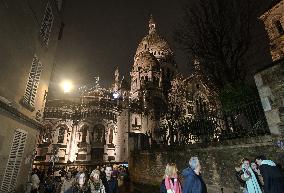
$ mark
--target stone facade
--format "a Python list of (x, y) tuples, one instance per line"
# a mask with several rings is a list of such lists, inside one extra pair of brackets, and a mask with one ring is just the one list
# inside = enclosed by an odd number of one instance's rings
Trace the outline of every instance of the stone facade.
[(262, 104), (270, 130), (271, 134), (278, 135), (284, 135), (284, 70), (284, 32), (283, 28), (284, 24), (284, 1), (282, 0), (273, 4), (272, 8), (267, 11), (260, 17), (263, 21), (265, 25), (266, 30), (269, 36), (271, 48), (271, 57), (274, 62), (264, 69), (255, 74), (254, 78), (258, 89)]
[[(283, 18), (284, 0), (279, 1), (275, 1), (271, 9), (264, 13), (261, 17), (265, 24), (270, 40), (272, 61), (275, 61), (269, 67), (258, 72), (255, 76), (255, 80), (260, 96), (262, 104), (271, 134), (276, 136), (275, 138), (268, 135), (253, 137), (244, 137), (240, 139), (233, 139), (211, 143), (201, 143), (193, 144), (183, 147), (179, 151), (178, 147), (170, 149), (154, 149), (147, 151), (132, 151), (130, 156), (129, 165), (131, 171), (131, 178), (136, 185), (142, 187), (141, 192), (149, 192), (146, 187), (150, 186), (152, 192), (155, 188), (158, 191), (164, 172), (167, 163), (176, 163), (180, 172), (188, 166), (188, 162), (191, 156), (198, 156), (200, 160), (202, 169), (202, 175), (210, 193), (221, 192), (228, 193), (237, 192), (241, 192), (239, 183), (235, 175), (235, 167), (240, 166), (241, 159), (245, 157), (252, 160), (258, 155), (263, 154), (277, 163), (283, 166), (284, 160), (283, 139), (278, 135), (283, 135), (284, 117), (284, 83), (283, 36), (284, 16)], [(218, 102), (214, 104), (214, 87), (210, 86), (202, 77), (195, 73), (192, 77), (184, 78), (177, 76), (172, 82), (172, 92), (169, 93), (169, 103), (172, 107), (181, 109), (181, 115), (187, 117), (195, 116), (198, 112), (198, 105), (205, 104), (209, 109), (218, 106)], [(180, 107), (176, 104), (186, 104)], [(188, 95), (193, 94), (193, 97), (188, 97)], [(194, 70), (198, 72), (198, 68)], [(202, 83), (202, 85), (197, 84)]]
[[(165, 151), (165, 150), (160, 151), (156, 150), (151, 152), (147, 151), (135, 152), (131, 152), (131, 158), (129, 162), (129, 167), (131, 171), (131, 179), (138, 186), (140, 185), (144, 187), (142, 193), (146, 192), (148, 185), (152, 191), (155, 189), (159, 192), (159, 186), (163, 177), (165, 168), (167, 163), (176, 163), (180, 174), (184, 168), (188, 167), (188, 162), (191, 156), (196, 156), (200, 159), (202, 170), (202, 175), (206, 184), (208, 189), (208, 193), (222, 192), (220, 188), (223, 188), (224, 193), (241, 193), (240, 189), (240, 185), (235, 175), (235, 167), (240, 165), (241, 159), (245, 157), (252, 160), (259, 154), (265, 154), (268, 158), (273, 160), (282, 165), (284, 164), (283, 151), (272, 142), (275, 141), (268, 136), (267, 137), (255, 138), (245, 138), (242, 140), (232, 140), (222, 144), (212, 144), (205, 148), (196, 146), (192, 146), (189, 148), (180, 150), (178, 149)], [(183, 181), (182, 175), (178, 177)]]
[(29, 177), (32, 166), (33, 157), (35, 152), (36, 144), (39, 132), (42, 126), (39, 122), (42, 115), (51, 75), (61, 24), (61, 6), (59, 6), (60, 1), (47, 0), (41, 1), (25, 2), (17, 0), (15, 1), (6, 1), (0, 4), (1, 20), (1, 28), (0, 35), (1, 39), (0, 50), (0, 64), (1, 68), (0, 85), (0, 123), (1, 127), (0, 132), (0, 161), (1, 159), (0, 174), (1, 192), (8, 192), (11, 190), (16, 190), (16, 192), (23, 192)]
[(266, 117), (271, 134), (276, 135), (284, 135), (284, 110), (283, 112), (284, 106), (284, 60), (282, 59), (272, 64), (272, 66), (266, 69), (259, 72), (254, 76), (255, 80), (259, 93), (262, 103), (263, 108), (265, 112)]
[[(191, 77), (181, 77), (177, 75), (177, 66), (174, 59), (174, 54), (167, 41), (158, 34), (154, 19), (151, 17), (149, 23), (149, 32), (138, 45), (134, 58), (134, 62), (130, 73), (131, 79), (129, 85), (125, 78), (120, 76), (118, 69), (115, 69), (113, 85), (109, 88), (101, 88), (98, 83), (90, 86), (82, 86), (80, 91), (75, 96), (67, 95), (62, 98), (52, 99), (48, 100), (45, 110), (44, 123), (48, 129), (41, 134), (41, 139), (38, 143), (36, 163), (41, 164), (52, 160), (55, 155), (60, 163), (89, 164), (111, 161), (116, 162), (121, 162), (128, 161), (130, 149), (134, 149), (143, 145), (143, 143), (149, 145), (154, 141), (159, 142), (159, 137), (155, 136), (157, 130), (165, 118), (170, 105), (179, 105), (180, 101), (176, 101), (172, 100), (174, 94), (179, 98), (186, 101), (183, 108), (193, 110), (189, 113), (196, 111), (196, 97), (200, 103), (206, 102), (213, 106), (212, 101), (216, 101), (211, 92), (212, 87), (205, 85), (205, 81), (201, 81), (201, 71), (197, 70)], [(98, 128), (102, 128), (101, 140), (99, 144), (94, 142), (94, 135), (98, 135)], [(176, 84), (186, 88), (185, 92), (175, 89)], [(182, 98), (185, 93), (189, 97)], [(44, 136), (48, 133), (52, 134), (49, 136)], [(56, 145), (56, 152), (53, 150)], [(186, 117), (188, 113), (182, 115)], [(177, 96), (179, 92), (181, 96)]]
[(267, 31), (270, 41), (270, 49), (273, 62), (274, 61), (278, 60), (284, 56), (284, 5), (284, 1), (282, 0), (276, 0), (278, 1), (274, 1), (273, 6), (260, 17), (260, 19), (264, 22), (266, 31)]
[(45, 130), (41, 134), (38, 142), (37, 155), (35, 159), (35, 163), (39, 163), (52, 161), (53, 158), (57, 158), (59, 163), (75, 162), (77, 164), (96, 164), (105, 161), (123, 162), (128, 158), (127, 141), (128, 123), (127, 118), (129, 113), (125, 107), (126, 99), (121, 97), (118, 99), (112, 98), (113, 91), (100, 88), (84, 90), (80, 96), (75, 96), (65, 99), (48, 100), (44, 114), (44, 120)]

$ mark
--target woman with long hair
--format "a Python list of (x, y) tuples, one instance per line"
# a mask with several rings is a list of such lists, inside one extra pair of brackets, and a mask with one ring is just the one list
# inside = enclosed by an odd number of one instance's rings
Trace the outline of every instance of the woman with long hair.
[(75, 182), (72, 188), (73, 192), (74, 193), (87, 193), (88, 189), (88, 186), (86, 178), (87, 178), (87, 177), (83, 170), (85, 169), (81, 169), (77, 174), (75, 178)]
[(171, 164), (167, 164), (166, 167), (165, 171), (164, 178), (161, 183), (160, 188), (160, 193), (182, 193), (181, 189), (181, 185), (179, 179), (178, 181), (178, 176), (177, 174), (178, 170), (175, 163), (169, 163)]

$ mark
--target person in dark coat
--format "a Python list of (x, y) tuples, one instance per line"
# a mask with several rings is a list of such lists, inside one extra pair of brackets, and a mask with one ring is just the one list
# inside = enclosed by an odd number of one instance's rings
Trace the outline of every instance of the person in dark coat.
[(191, 157), (190, 161), (189, 162), (189, 167), (183, 170), (182, 174), (184, 178), (184, 181), (182, 193), (207, 193), (207, 189), (206, 185), (201, 176), (201, 171), (200, 173), (201, 168), (200, 163), (198, 159), (198, 157)]
[(263, 178), (264, 184), (264, 189), (265, 193), (284, 193), (284, 176), (280, 169), (279, 169), (273, 161), (269, 160), (267, 160), (265, 156), (261, 155), (261, 156), (256, 157), (255, 162), (259, 165), (259, 169), (261, 174)]
[(252, 162), (251, 165), (251, 167), (257, 179), (258, 183), (260, 186), (263, 191), (263, 178), (261, 174), (257, 164), (254, 162)]
[(118, 188), (118, 183), (117, 179), (113, 178), (112, 175), (112, 166), (108, 165), (107, 167), (106, 165), (105, 172), (105, 176), (100, 176), (102, 177), (101, 181), (102, 179), (103, 184), (105, 187), (106, 193), (119, 193)]

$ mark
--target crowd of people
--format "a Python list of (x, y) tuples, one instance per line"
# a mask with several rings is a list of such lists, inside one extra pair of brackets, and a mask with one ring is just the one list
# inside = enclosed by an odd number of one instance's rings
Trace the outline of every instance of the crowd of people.
[(260, 155), (252, 161), (246, 158), (242, 159), (240, 166), (235, 168), (236, 172), (237, 179), (241, 184), (242, 189), (244, 193), (284, 193), (284, 176), (279, 166), (276, 165), (272, 160), (268, 160), (264, 155)]
[[(107, 165), (105, 166), (97, 166), (95, 169), (82, 167), (74, 168), (62, 168), (54, 171), (34, 169), (31, 180), (32, 182), (32, 186), (31, 193), (120, 193), (132, 193), (130, 182), (128, 168), (123, 165)], [(268, 160), (265, 156), (258, 156), (252, 161), (246, 158), (243, 158), (239, 166), (235, 167), (237, 180), (241, 183), (243, 193), (284, 193), (284, 176), (281, 170), (272, 160)], [(207, 193), (207, 188), (201, 174), (201, 165), (198, 157), (191, 157), (187, 168), (182, 171), (183, 183), (179, 180), (177, 167), (175, 163), (168, 163), (166, 166), (163, 179), (160, 186), (160, 193)]]
[[(242, 191), (245, 193), (284, 193), (284, 176), (282, 171), (272, 160), (268, 160), (265, 156), (262, 155), (257, 157), (252, 161), (246, 158), (243, 158), (240, 165), (235, 168), (236, 172), (236, 176), (239, 181), (242, 185)], [(189, 167), (188, 167), (182, 171), (183, 183), (179, 180), (178, 175), (178, 171), (177, 167), (175, 163), (171, 163), (166, 165), (165, 173), (162, 181), (160, 187), (160, 193), (207, 193), (207, 188), (205, 183), (201, 175), (201, 166), (198, 157), (191, 157), (189, 161)]]
[[(99, 166), (95, 167), (95, 169), (83, 167), (83, 166), (75, 168), (60, 168), (48, 170), (34, 168), (31, 178), (31, 193), (117, 193), (130, 192), (130, 190), (126, 190), (129, 185), (129, 175), (127, 166), (122, 165), (107, 165), (103, 166)], [(121, 188), (124, 191), (120, 191)]]

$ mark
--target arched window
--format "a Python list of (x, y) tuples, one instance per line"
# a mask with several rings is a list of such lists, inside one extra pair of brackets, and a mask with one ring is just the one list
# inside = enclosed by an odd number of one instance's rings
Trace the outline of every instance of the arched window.
[(85, 125), (81, 127), (80, 132), (82, 132), (82, 142), (86, 142), (87, 133), (88, 129), (88, 126)]
[(101, 125), (95, 125), (93, 129), (93, 140), (94, 142), (103, 143), (104, 141), (104, 132), (105, 128), (104, 126), (100, 124)]
[(64, 143), (64, 138), (66, 127), (63, 125), (62, 124), (59, 128), (58, 133), (58, 142), (56, 143)]
[(39, 143), (50, 143), (52, 138), (52, 126), (48, 124), (46, 125), (44, 125), (44, 130), (42, 130), (40, 135), (40, 139)]
[(167, 68), (167, 77), (170, 77), (170, 69)]
[(115, 129), (111, 128), (109, 130), (109, 144), (113, 144), (113, 134), (114, 130)]
[(276, 20), (274, 23), (275, 26), (279, 35), (283, 35), (284, 34), (284, 30), (282, 25), (280, 21), (281, 20)]
[(196, 89), (199, 89), (200, 87), (200, 85), (198, 84), (196, 84)]

